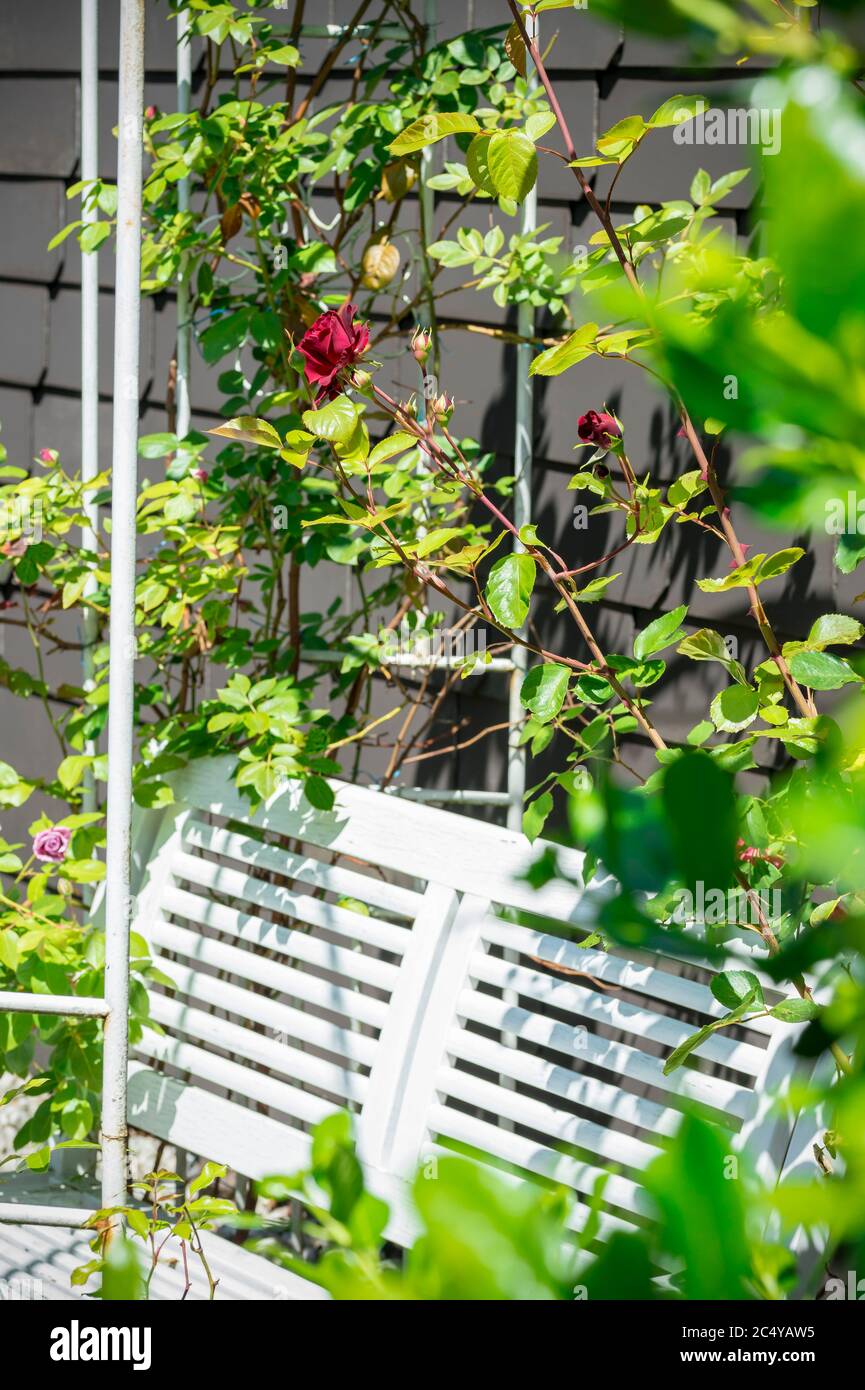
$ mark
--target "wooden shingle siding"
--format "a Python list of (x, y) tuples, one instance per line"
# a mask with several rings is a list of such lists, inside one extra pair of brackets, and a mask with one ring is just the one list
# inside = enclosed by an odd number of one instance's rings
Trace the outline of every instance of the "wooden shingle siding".
[[(75, 0), (31, 0), (27, 5), (7, 5), (0, 26), (0, 193), (4, 208), (0, 258), (0, 416), (11, 462), (27, 464), (34, 448), (58, 446), (71, 464), (79, 460), (79, 252), (74, 236), (50, 254), (46, 243), (77, 209), (63, 194), (77, 175), (79, 18)], [(603, 516), (581, 532), (573, 530), (573, 506), (581, 497), (567, 490), (578, 414), (608, 404), (624, 419), (632, 462), (666, 482), (692, 464), (666, 401), (639, 372), (590, 359), (560, 379), (536, 382), (535, 499), (542, 532), (577, 564), (609, 547), (615, 533)], [(701, 70), (681, 45), (623, 36), (585, 11), (542, 15), (542, 34), (560, 33), (548, 60), (581, 153), (590, 151), (596, 134), (632, 111), (648, 116), (662, 100), (676, 92), (703, 91), (715, 102), (746, 105), (755, 64)], [(693, 627), (706, 623), (738, 636), (745, 661), (760, 659), (740, 594), (704, 596), (693, 586), (696, 576), (724, 572), (728, 556), (672, 526), (658, 547), (633, 547), (616, 562), (624, 577), (610, 591), (610, 605), (593, 610), (601, 637), (627, 651), (633, 635), (659, 612), (689, 599)], [(457, 429), (496, 451), (501, 473), (512, 469), (515, 354), (511, 347), (456, 328), (441, 333), (443, 385), (458, 397)], [(683, 196), (699, 163), (715, 174), (747, 163), (748, 149), (676, 146), (668, 130), (648, 139), (616, 186), (615, 217), (626, 221), (638, 201)], [(783, 637), (798, 636), (819, 613), (843, 609), (862, 588), (861, 576), (843, 577), (833, 570), (829, 540), (766, 595), (773, 620)], [(174, 302), (169, 294), (143, 305), (141, 433), (163, 429), (166, 373), (174, 335)], [(705, 700), (719, 688), (712, 675), (673, 657), (667, 681), (654, 690), (658, 725), (678, 738), (705, 715)], [(574, 246), (586, 244), (595, 224), (568, 171), (557, 160), (541, 160), (539, 219)], [(504, 743), (498, 735), (460, 756), (415, 765), (417, 778), (431, 785), (503, 787)], [(113, 175), (116, 110), (116, 6), (105, 5), (100, 14), (100, 74), (101, 166)], [(173, 108), (173, 29), (162, 6), (148, 8), (146, 99), (167, 110)], [(114, 252), (108, 244), (101, 253), (101, 465), (109, 464)], [(37, 718), (28, 719), (26, 705), (0, 690), (0, 719), (19, 767), (41, 766), (45, 752)], [(440, 37), (510, 21), (505, 0), (440, 0)], [(476, 712), (475, 727), (501, 719), (503, 683), (488, 677), (465, 682), (445, 714)], [(501, 311), (486, 297), (466, 290), (445, 300), (441, 313), (449, 319), (515, 327), (515, 313)], [(193, 351), (193, 426), (209, 428), (220, 405), (215, 376)], [(304, 609), (319, 607), (319, 596), (344, 591), (344, 573), (326, 574), (322, 565), (304, 579)], [(725, 202), (724, 233), (742, 232), (755, 183), (749, 178)], [(743, 516), (739, 532), (758, 549), (778, 548), (798, 538), (771, 533)], [(383, 371), (404, 393), (416, 387), (413, 363), (395, 355)], [(356, 8), (353, 0), (321, 0), (316, 21), (344, 21)], [(77, 659), (71, 653), (61, 658), (67, 681), (78, 679)], [(472, 207), (466, 224), (483, 226), (490, 213)], [(336, 71), (331, 92), (348, 91), (348, 75)], [(310, 46), (299, 86), (306, 82), (316, 56)], [(571, 643), (570, 633), (551, 619), (546, 626)], [(369, 773), (381, 772), (381, 757), (369, 757)], [(158, 477), (159, 462), (144, 465), (150, 479)], [(442, 214), (453, 207), (452, 198), (439, 197)], [(194, 85), (202, 76), (196, 53)]]

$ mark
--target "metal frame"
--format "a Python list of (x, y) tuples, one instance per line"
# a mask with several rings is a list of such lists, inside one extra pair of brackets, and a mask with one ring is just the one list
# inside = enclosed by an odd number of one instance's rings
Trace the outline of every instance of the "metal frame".
[[(525, 301), (518, 308), (517, 330), (520, 340), (516, 349), (514, 468), (515, 476), (514, 505), (514, 523), (518, 530), (530, 523), (532, 518), (534, 381), (529, 372), (532, 356), (531, 339), (534, 333), (535, 315), (533, 306)], [(522, 826), (523, 805), (526, 786), (527, 760), (526, 746), (517, 741), (516, 730), (522, 718), (520, 689), (528, 667), (528, 650), (518, 645), (513, 652), (513, 672), (509, 686), (508, 800), (509, 804), (507, 824), (510, 829), (520, 830)], [(522, 231), (524, 235), (535, 231), (537, 226), (537, 184), (523, 203)], [(529, 38), (537, 44), (539, 26), (537, 15), (528, 12), (524, 17)], [(537, 80), (530, 55), (526, 52), (527, 80), (532, 88)], [(513, 549), (517, 552), (525, 548), (516, 540)]]
[[(99, 250), (81, 256), (81, 475), (84, 482), (92, 480), (99, 473)], [(98, 0), (81, 0), (81, 134), (80, 177), (83, 183), (81, 220), (85, 225), (98, 220), (97, 208), (87, 208), (88, 185), (99, 176), (98, 149)], [(94, 677), (94, 650), (98, 637), (98, 619), (94, 608), (86, 607), (83, 621), (82, 677), (84, 690), (92, 689)], [(88, 522), (82, 529), (82, 547), (93, 550), (97, 548), (98, 508), (90, 495), (85, 497), (83, 509)], [(96, 808), (95, 778), (89, 769), (84, 780), (82, 810), (92, 813)], [(87, 741), (83, 752), (90, 757), (97, 753), (96, 739)], [(83, 594), (90, 597), (97, 586), (95, 576), (90, 576)]]
[[(105, 908), (106, 952), (104, 998), (58, 997), (0, 991), (0, 1010), (103, 1018), (104, 1042), (100, 1144), (102, 1155), (102, 1205), (110, 1208), (126, 1202), (129, 951), (131, 840), (135, 564), (139, 371), (142, 135), (145, 0), (120, 0), (117, 246), (115, 288), (115, 362), (113, 396), (113, 441), (108, 760), (109, 764)], [(88, 162), (93, 156), (96, 69), (93, 59), (96, 31), (96, 0), (82, 0), (82, 78), (89, 85), (81, 106), (87, 112)], [(0, 1221), (80, 1227), (93, 1213), (86, 1208), (0, 1205)], [(93, 465), (92, 398), (88, 395), (88, 465)], [(92, 343), (92, 298), (88, 302), (88, 351)]]
[[(178, 440), (184, 438), (190, 427), (190, 353), (191, 331), (189, 284), (184, 257), (181, 266), (177, 286), (176, 309), (177, 322), (176, 343), (175, 433)], [(188, 11), (181, 11), (177, 18), (176, 78), (177, 88), (177, 110), (188, 114), (190, 107), (191, 81), (191, 37)], [(182, 177), (177, 186), (179, 214), (189, 211), (190, 193), (189, 177)]]

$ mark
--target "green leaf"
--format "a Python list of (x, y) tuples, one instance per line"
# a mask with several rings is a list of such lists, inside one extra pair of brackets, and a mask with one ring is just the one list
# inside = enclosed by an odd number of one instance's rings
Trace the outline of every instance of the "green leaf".
[(532, 141), (518, 131), (495, 134), (490, 141), (487, 156), (487, 165), (490, 178), (498, 194), (522, 202), (537, 182), (538, 164), (537, 152)]
[(761, 564), (755, 581), (758, 585), (770, 579), (776, 578), (787, 572), (805, 553), (804, 549), (797, 547), (791, 547), (778, 552), (765, 559)]
[(686, 636), (680, 625), (687, 613), (687, 605), (682, 605), (654, 620), (640, 633), (634, 638), (633, 649), (635, 659), (642, 661)]
[(418, 442), (415, 436), (406, 432), (398, 432), (387, 437), (374, 446), (369, 455), (368, 463), (371, 468), (407, 450), (416, 446)]
[(112, 223), (100, 221), (86, 225), (78, 238), (81, 251), (88, 254), (94, 252), (110, 236), (112, 229)]
[(740, 587), (745, 587), (756, 582), (756, 576), (761, 564), (766, 559), (765, 552), (754, 556), (744, 564), (733, 569), (720, 578), (708, 578), (696, 580), (698, 586), (703, 592), (714, 593), (723, 592)]
[(593, 345), (598, 333), (598, 324), (589, 323), (579, 328), (561, 343), (543, 352), (533, 359), (530, 368), (530, 375), (549, 376), (557, 376), (591, 354)]
[(297, 66), (300, 56), (298, 49), (289, 43), (267, 51), (267, 61), (276, 63), (281, 65), (293, 67)]
[(591, 581), (582, 589), (577, 590), (575, 598), (578, 603), (591, 603), (600, 601), (605, 593), (608, 586), (621, 576), (621, 572), (599, 577)]
[(639, 114), (622, 119), (597, 139), (596, 144), (598, 151), (603, 155), (617, 160), (630, 154), (635, 144), (639, 142), (646, 133), (647, 125)]
[(819, 1015), (821, 1009), (814, 1001), (798, 998), (781, 1001), (769, 1010), (770, 1016), (785, 1022), (798, 1022), (811, 1021)]
[(0, 965), (4, 966), (13, 973), (17, 970), (20, 959), (20, 951), (18, 938), (12, 930), (3, 928), (0, 932)]
[(756, 716), (759, 703), (758, 692), (737, 683), (720, 692), (711, 703), (711, 715), (717, 730), (725, 732), (736, 732), (748, 726)]
[(790, 669), (795, 681), (812, 689), (825, 691), (838, 689), (847, 684), (861, 681), (860, 677), (853, 671), (846, 662), (826, 652), (799, 651), (790, 658)]
[(752, 999), (758, 1006), (763, 1004), (763, 990), (758, 977), (751, 971), (724, 971), (714, 976), (711, 982), (711, 991), (715, 998), (726, 1008), (733, 1009)]
[(538, 838), (553, 808), (553, 798), (551, 793), (545, 792), (528, 805), (523, 813), (522, 826), (524, 835), (532, 842)]
[(489, 146), (494, 132), (480, 132), (470, 143), (466, 157), (466, 165), (468, 173), (478, 188), (492, 196), (496, 196), (496, 188), (491, 177), (488, 164)]
[(520, 692), (520, 700), (522, 705), (531, 711), (535, 718), (543, 724), (548, 723), (558, 715), (566, 697), (570, 673), (567, 667), (557, 663), (547, 663), (530, 670), (523, 681)]
[(236, 312), (219, 316), (201, 335), (199, 343), (206, 362), (211, 365), (218, 361), (228, 353), (239, 349), (246, 339), (249, 322), (249, 310), (243, 309)]
[(721, 634), (712, 629), (705, 628), (699, 630), (680, 643), (676, 651), (692, 660), (700, 661), (713, 660), (722, 665), (737, 682), (746, 686), (747, 679), (742, 665), (729, 655)]
[(678, 1068), (687, 1058), (694, 1051), (720, 1028), (729, 1026), (740, 1019), (754, 1007), (755, 999), (752, 992), (742, 1002), (722, 1019), (716, 1020), (701, 1028), (673, 1050), (665, 1062), (663, 1070), (664, 1075), (668, 1075)]
[(389, 152), (396, 157), (407, 155), (425, 148), (448, 136), (463, 133), (476, 133), (480, 131), (480, 125), (475, 116), (463, 113), (437, 113), (433, 112), (420, 117), (410, 124), (389, 146)]
[(835, 565), (840, 572), (846, 574), (852, 574), (865, 557), (865, 536), (852, 533), (845, 533), (838, 537), (835, 558)]
[(217, 1179), (226, 1175), (227, 1170), (225, 1165), (212, 1161), (206, 1161), (198, 1176), (191, 1181), (188, 1186), (188, 1197), (193, 1198), (200, 1191), (207, 1187)]
[(108, 1252), (104, 1262), (101, 1286), (101, 1297), (103, 1301), (136, 1301), (144, 1298), (144, 1283), (137, 1249), (133, 1242), (122, 1232), (117, 1232), (108, 1247)]
[(722, 578), (697, 580), (698, 587), (705, 592), (720, 592), (753, 584), (757, 585), (780, 576), (787, 572), (804, 554), (804, 550), (798, 547), (791, 547), (767, 557), (764, 553), (755, 555), (742, 565), (735, 568)]
[(526, 122), (525, 131), (528, 138), (534, 142), (538, 141), (556, 125), (556, 117), (552, 111), (542, 111), (529, 116)]
[(653, 129), (679, 125), (694, 118), (700, 111), (705, 109), (709, 105), (705, 97), (698, 95), (680, 95), (671, 96), (658, 108), (648, 122), (649, 127)]
[(485, 589), (485, 598), (496, 620), (508, 629), (516, 630), (522, 627), (529, 613), (530, 601), (536, 577), (536, 563), (530, 555), (520, 553), (503, 557), (492, 566)]
[(59, 245), (75, 230), (83, 225), (82, 219), (78, 219), (68, 224), (50, 240), (46, 248), (47, 251), (51, 251)]
[(322, 776), (314, 775), (307, 778), (304, 783), (304, 793), (306, 798), (315, 809), (326, 812), (332, 811), (335, 799), (333, 791), (327, 781)]
[(342, 395), (318, 409), (305, 411), (302, 417), (305, 427), (315, 436), (339, 445), (348, 444), (355, 432), (361, 411), (360, 405), (351, 401), (347, 396)]
[(96, 859), (89, 858), (77, 860), (66, 860), (63, 865), (63, 876), (74, 882), (88, 883), (101, 882), (105, 877), (105, 863)]
[(261, 447), (273, 448), (278, 450), (282, 448), (282, 441), (276, 429), (266, 421), (253, 416), (242, 416), (231, 419), (224, 424), (212, 429), (208, 433)]
[(705, 892), (715, 889), (725, 890), (733, 883), (736, 864), (736, 846), (738, 835), (735, 793), (732, 778), (706, 752), (694, 751), (682, 755), (666, 769), (663, 790), (663, 805), (673, 850), (683, 884), (693, 893), (701, 883)]
[(830, 645), (849, 645), (859, 640), (865, 633), (865, 627), (852, 617), (839, 614), (830, 614), (819, 617), (812, 626), (807, 639), (807, 647), (819, 651)]

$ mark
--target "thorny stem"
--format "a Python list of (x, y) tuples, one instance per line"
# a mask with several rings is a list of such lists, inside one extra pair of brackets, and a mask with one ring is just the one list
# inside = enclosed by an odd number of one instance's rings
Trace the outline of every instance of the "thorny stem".
[[(749, 885), (742, 875), (737, 874), (737, 880), (754, 908), (759, 924), (759, 933), (765, 944), (770, 956), (778, 955), (780, 949), (778, 941), (767, 918), (758, 893)], [(834, 1041), (830, 1050), (838, 1068), (844, 1074), (851, 1074), (852, 1067), (848, 1057), (838, 1043)], [(792, 981), (801, 998), (813, 1003), (813, 993), (801, 975)]]
[[(752, 613), (772, 658), (776, 664), (794, 703), (805, 717), (816, 716), (816, 707), (806, 697), (789, 670), (776, 637), (758, 595), (756, 586), (750, 585), (748, 589)], [(729, 546), (738, 565), (744, 563), (744, 554), (731, 522), (714, 469), (707, 458), (686, 408), (682, 404), (681, 413), (686, 436), (710, 488)], [(507, 1), (554, 113), (571, 162), (578, 158), (576, 147), (539, 50), (530, 37), (514, 0)], [(626, 254), (614, 227), (608, 210), (602, 207), (581, 169), (574, 166), (574, 171), (586, 199), (606, 232), (612, 248), (630, 285), (642, 300), (643, 292), (634, 266)]]
[[(557, 572), (541, 548), (529, 544), (526, 549), (559, 593), (601, 671), (621, 701), (642, 727), (658, 751), (666, 749), (667, 745), (639, 703), (627, 693), (608, 663), (567, 584), (562, 582)], [(399, 425), (415, 435), (421, 447), (438, 467), (457, 476), (513, 537), (519, 539), (519, 533), (512, 521), (506, 517), (475, 480), (461, 470), (446, 456), (437, 443), (385, 392), (373, 384), (374, 393)], [(556, 656), (557, 661), (567, 660)]]

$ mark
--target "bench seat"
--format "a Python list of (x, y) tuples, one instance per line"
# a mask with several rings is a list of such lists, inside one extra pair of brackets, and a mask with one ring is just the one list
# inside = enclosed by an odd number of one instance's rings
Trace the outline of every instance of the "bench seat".
[[(173, 779), (174, 804), (139, 816), (134, 842), (135, 927), (175, 988), (153, 990), (153, 1021), (135, 1048), (130, 1073), (129, 1124), (253, 1179), (306, 1166), (311, 1127), (337, 1107), (352, 1110), (370, 1187), (391, 1205), (390, 1240), (408, 1246), (417, 1232), (408, 1187), (419, 1164), (447, 1152), (467, 1152), (516, 1181), (561, 1182), (574, 1193), (573, 1227), (579, 1230), (600, 1174), (615, 1168), (605, 1190), (598, 1238), (644, 1223), (649, 1214), (639, 1177), (689, 1103), (730, 1129), (730, 1141), (770, 1185), (807, 1154), (808, 1144), (779, 1102), (797, 1075), (791, 1049), (797, 1030), (768, 1018), (709, 1037), (689, 1063), (665, 1077), (664, 1060), (690, 1033), (724, 1012), (710, 991), (712, 971), (691, 961), (637, 951), (585, 949), (579, 944), (612, 884), (582, 884), (583, 855), (555, 846), (560, 875), (535, 891), (525, 876), (545, 846), (486, 823), (333, 780), (334, 810), (314, 811), (293, 782), (253, 812), (233, 784), (231, 759), (193, 762)], [(732, 947), (739, 962), (760, 973), (744, 942)], [(780, 997), (766, 979), (768, 999)]]

